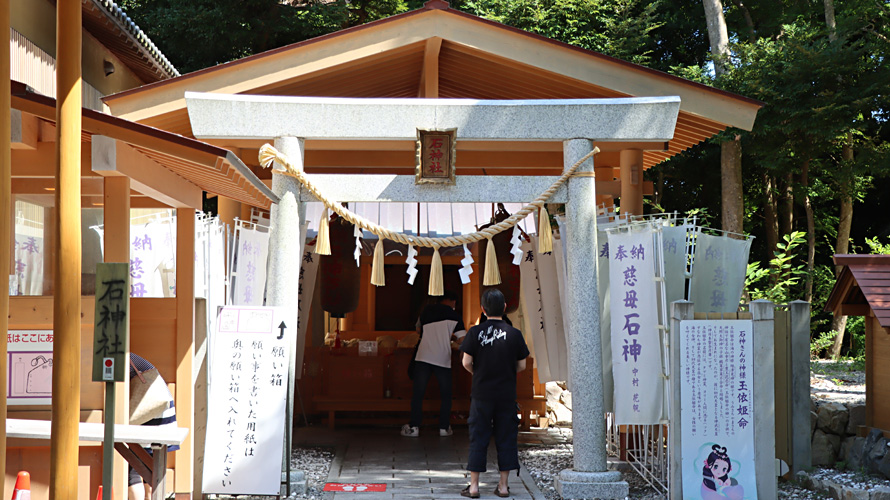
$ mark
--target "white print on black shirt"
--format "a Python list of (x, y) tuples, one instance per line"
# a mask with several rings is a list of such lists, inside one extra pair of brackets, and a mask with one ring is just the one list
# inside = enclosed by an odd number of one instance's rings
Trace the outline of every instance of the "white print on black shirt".
[(480, 332), (479, 337), (480, 345), (483, 346), (493, 344), (495, 340), (506, 340), (506, 331), (494, 328), (494, 326), (489, 326), (487, 330), (483, 332)]

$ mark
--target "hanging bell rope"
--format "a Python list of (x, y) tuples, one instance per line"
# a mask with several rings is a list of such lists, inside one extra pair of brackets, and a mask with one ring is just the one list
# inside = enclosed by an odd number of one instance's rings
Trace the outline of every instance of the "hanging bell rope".
[(331, 255), (331, 249), (329, 231), (329, 218), (328, 209), (325, 208), (320, 219), (316, 245), (315, 249), (315, 253), (319, 255)]
[(546, 208), (542, 206), (539, 214), (538, 235), (538, 253), (541, 254), (552, 252), (553, 246), (552, 242), (553, 238), (549, 214)]
[(501, 278), (498, 266), (495, 247), (492, 238), (489, 238), (487, 243), (485, 263), (483, 282), (483, 286), (494, 286), (501, 283)]
[(444, 282), (442, 262), (438, 247), (434, 247), (434, 252), (431, 263), (428, 293), (431, 296), (442, 296), (444, 293)]
[(575, 172), (581, 165), (600, 151), (598, 146), (576, 162), (534, 200), (502, 222), (473, 233), (449, 237), (440, 237), (434, 238), (418, 236), (409, 236), (399, 232), (395, 232), (371, 222), (324, 195), (309, 179), (303, 171), (295, 169), (286, 156), (268, 143), (260, 147), (259, 158), (260, 164), (265, 168), (271, 168), (273, 161), (285, 167), (285, 173), (295, 178), (317, 199), (323, 203), (326, 208), (331, 210), (348, 221), (380, 237), (404, 244), (438, 249), (440, 247), (453, 247), (488, 239), (505, 230), (510, 229), (535, 210), (543, 208), (544, 204)]

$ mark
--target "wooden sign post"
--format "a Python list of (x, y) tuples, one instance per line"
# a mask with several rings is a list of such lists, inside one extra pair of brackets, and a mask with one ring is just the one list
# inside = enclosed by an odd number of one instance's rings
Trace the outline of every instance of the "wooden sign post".
[(126, 381), (125, 376), (128, 372), (129, 320), (129, 263), (98, 263), (96, 274), (96, 291), (92, 381), (105, 382), (105, 432), (103, 446), (103, 500), (111, 500), (113, 473), (115, 393), (114, 383)]

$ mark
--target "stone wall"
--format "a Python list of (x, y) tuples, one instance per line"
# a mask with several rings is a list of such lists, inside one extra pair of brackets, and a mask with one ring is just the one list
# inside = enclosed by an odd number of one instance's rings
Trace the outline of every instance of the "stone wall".
[(863, 470), (890, 478), (890, 442), (880, 430), (874, 430), (866, 437), (857, 436), (858, 427), (865, 424), (865, 405), (860, 403), (845, 404), (834, 402), (811, 401), (812, 454), (812, 465), (834, 467), (839, 462), (845, 462), (846, 468), (854, 471)]

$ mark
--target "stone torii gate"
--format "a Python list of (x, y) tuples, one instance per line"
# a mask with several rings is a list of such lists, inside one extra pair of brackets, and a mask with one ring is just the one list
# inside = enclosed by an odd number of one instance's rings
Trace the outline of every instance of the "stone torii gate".
[[(457, 141), (491, 140), (563, 141), (564, 171), (592, 150), (592, 142), (664, 142), (672, 140), (680, 106), (680, 97), (561, 100), (484, 101), (457, 99), (377, 99), (292, 97), (185, 93), (192, 133), (199, 139), (268, 139), (297, 166), (303, 167), (305, 139), (344, 140), (416, 140), (417, 129), (434, 130), (457, 128)], [(548, 202), (566, 203), (567, 276), (573, 281), (567, 291), (569, 369), (573, 394), (574, 468), (560, 472), (556, 488), (564, 498), (625, 498), (629, 488), (619, 472), (607, 471), (600, 331), (596, 268), (596, 196), (593, 159), (588, 159)], [(455, 185), (415, 185), (414, 175), (312, 174), (309, 179), (332, 198), (342, 202), (530, 202), (554, 182), (556, 176), (457, 176)], [(266, 303), (297, 311), (298, 275), (302, 252), (300, 224), (305, 218), (305, 202), (315, 200), (296, 180), (277, 170), (273, 172), (272, 189), (281, 201), (273, 207)]]

